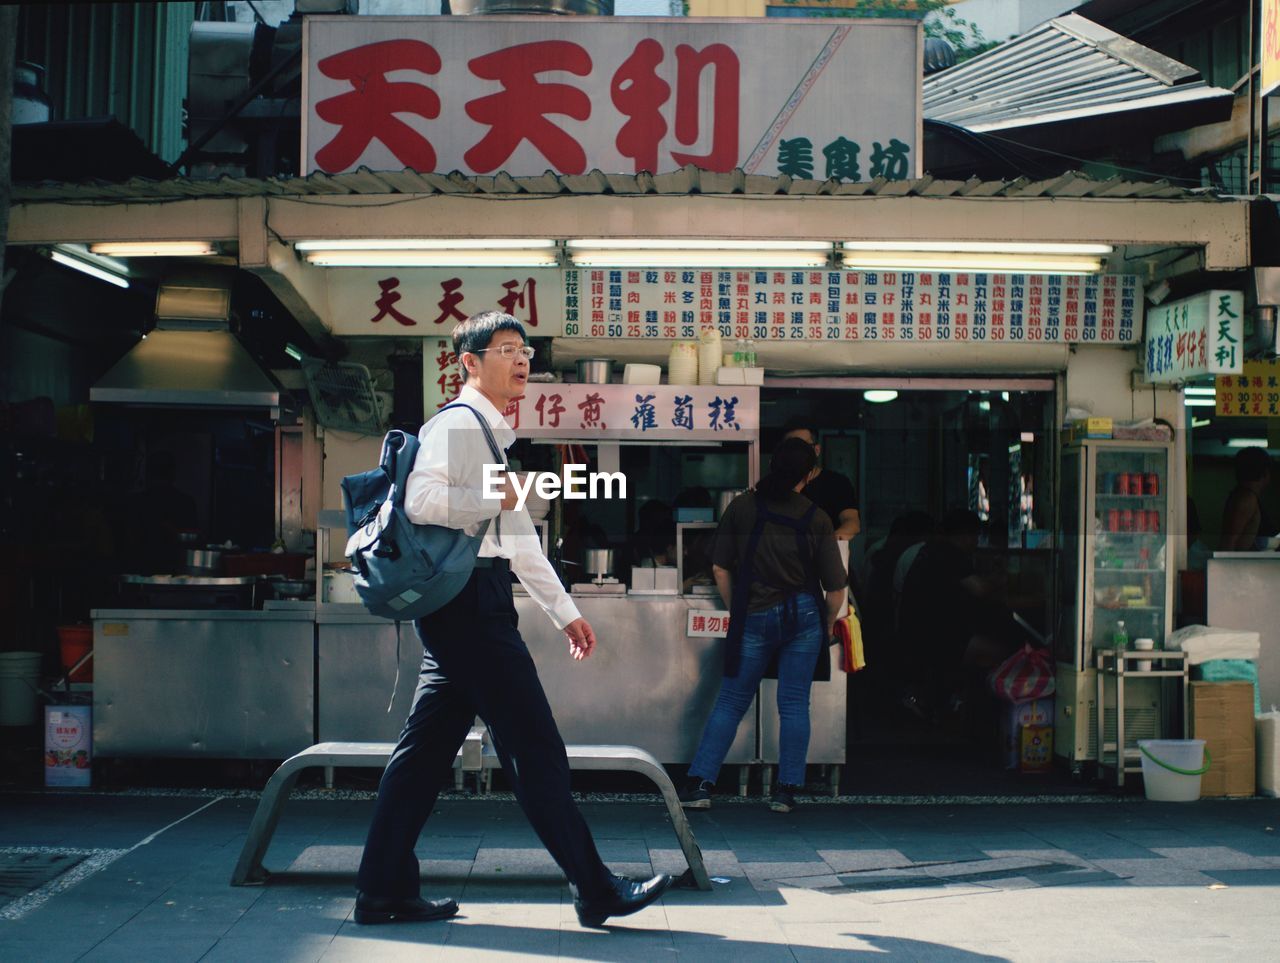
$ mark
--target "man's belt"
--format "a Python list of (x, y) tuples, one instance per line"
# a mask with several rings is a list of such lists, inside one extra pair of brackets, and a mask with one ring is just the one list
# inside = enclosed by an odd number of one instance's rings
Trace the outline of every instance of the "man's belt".
[(478, 569), (493, 569), (510, 571), (510, 560), (504, 557), (490, 557), (483, 556), (477, 557), (475, 567)]

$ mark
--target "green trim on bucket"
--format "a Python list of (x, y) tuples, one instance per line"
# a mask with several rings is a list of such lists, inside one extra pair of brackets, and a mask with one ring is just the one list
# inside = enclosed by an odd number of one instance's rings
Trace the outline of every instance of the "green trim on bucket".
[(1201, 776), (1209, 771), (1211, 760), (1207, 745), (1204, 750), (1204, 764), (1202, 768), (1195, 770), (1188, 770), (1176, 767), (1155, 757), (1146, 747), (1139, 744), (1138, 748), (1143, 755), (1158, 765), (1172, 772), (1187, 776)]

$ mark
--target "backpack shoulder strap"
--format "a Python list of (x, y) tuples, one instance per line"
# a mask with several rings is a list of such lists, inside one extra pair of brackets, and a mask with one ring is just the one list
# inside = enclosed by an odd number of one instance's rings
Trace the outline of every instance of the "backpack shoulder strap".
[(456, 408), (463, 408), (472, 412), (483, 431), (486, 440), (495, 459), (500, 463), (505, 465), (505, 458), (495, 439), (492, 430), (484, 416), (476, 408), (461, 402), (454, 402), (439, 410), (441, 412)]

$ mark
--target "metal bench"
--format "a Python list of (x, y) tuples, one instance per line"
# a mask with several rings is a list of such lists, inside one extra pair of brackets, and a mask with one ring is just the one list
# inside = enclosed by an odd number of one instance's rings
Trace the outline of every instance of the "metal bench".
[[(271, 777), (261, 796), (231, 880), (233, 886), (263, 884), (271, 874), (262, 864), (284, 806), (302, 770), (310, 768), (354, 767), (385, 768), (394, 747), (393, 743), (324, 742), (314, 745), (284, 761)], [(639, 747), (623, 745), (571, 745), (566, 747), (569, 765), (572, 770), (621, 771), (633, 772), (649, 777), (661, 792), (689, 869), (685, 876), (700, 890), (712, 889), (699, 848), (669, 776), (654, 756)], [(485, 746), (483, 728), (473, 730), (459, 751), (455, 766), (465, 771), (479, 771), (500, 768), (498, 757)]]

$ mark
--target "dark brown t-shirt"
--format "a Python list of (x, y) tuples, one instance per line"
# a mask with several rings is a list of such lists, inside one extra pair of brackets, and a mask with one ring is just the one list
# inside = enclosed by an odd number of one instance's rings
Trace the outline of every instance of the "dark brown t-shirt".
[[(794, 529), (778, 523), (766, 523), (759, 542), (753, 564), (756, 579), (751, 588), (748, 610), (754, 612), (776, 605), (789, 595), (807, 589), (812, 580), (804, 571)], [(718, 528), (712, 563), (728, 570), (736, 579), (742, 553), (746, 550), (756, 519), (756, 494), (749, 491), (735, 499), (725, 512)], [(834, 591), (845, 587), (847, 578), (829, 517), (822, 510), (814, 511), (809, 528), (810, 558), (817, 568), (819, 580), (824, 591)], [(791, 493), (782, 501), (765, 503), (769, 510), (798, 519), (803, 517), (813, 503), (802, 495)]]

